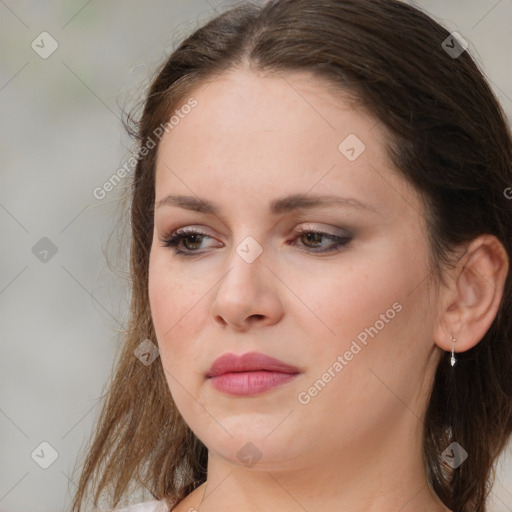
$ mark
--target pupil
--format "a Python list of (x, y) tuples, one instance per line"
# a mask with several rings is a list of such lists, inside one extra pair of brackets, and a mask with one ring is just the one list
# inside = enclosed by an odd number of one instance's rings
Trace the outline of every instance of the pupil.
[(307, 236), (308, 241), (313, 242), (319, 242), (319, 240), (322, 236), (321, 234), (317, 233), (309, 233), (305, 235)]
[[(195, 244), (200, 243), (200, 240), (197, 239), (199, 239), (201, 235), (193, 234), (186, 236), (185, 241), (187, 246), (189, 245), (188, 243), (192, 238), (192, 245)], [(188, 248), (190, 248), (189, 246)]]

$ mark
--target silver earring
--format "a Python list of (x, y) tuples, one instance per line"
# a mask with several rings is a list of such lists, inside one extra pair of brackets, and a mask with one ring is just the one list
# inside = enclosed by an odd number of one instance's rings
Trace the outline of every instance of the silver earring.
[(456, 339), (452, 333), (451, 337), (452, 345), (452, 351), (450, 361), (452, 367), (455, 365), (456, 361), (454, 350)]

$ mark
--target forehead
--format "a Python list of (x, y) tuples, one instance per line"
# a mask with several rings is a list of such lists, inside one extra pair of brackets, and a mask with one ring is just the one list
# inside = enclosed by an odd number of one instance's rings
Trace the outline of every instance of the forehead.
[[(157, 200), (167, 193), (176, 192), (193, 195), (222, 197), (222, 188), (248, 199), (266, 195), (279, 196), (286, 192), (303, 193), (314, 188), (316, 193), (331, 193), (335, 190), (343, 191), (347, 195), (373, 196), (374, 202), (396, 201), (397, 196), (410, 193), (403, 179), (392, 171), (386, 152), (386, 133), (381, 123), (362, 109), (354, 109), (350, 99), (321, 79), (308, 73), (275, 73), (265, 76), (246, 69), (230, 71), (199, 87), (181, 101), (182, 106), (195, 100), (195, 107), (181, 110), (178, 104), (175, 113), (180, 119), (163, 137), (158, 150), (156, 169), (156, 190)], [(382, 177), (384, 173), (395, 175)]]
[[(262, 73), (244, 69), (236, 69), (221, 74), (200, 85), (187, 97), (183, 97), (173, 113), (177, 114), (192, 97), (196, 100), (197, 106), (180, 118), (179, 126), (171, 126), (170, 129), (175, 136), (188, 135), (193, 131), (198, 135), (210, 135), (218, 138), (262, 131), (284, 131), (295, 134), (302, 133), (313, 139), (331, 132), (349, 129), (362, 135), (368, 127), (373, 128), (380, 124), (363, 109), (353, 110), (354, 98), (340, 89), (336, 90), (332, 84), (324, 79), (305, 72), (285, 72)], [(244, 133), (234, 133), (233, 129), (245, 127)], [(384, 135), (383, 126), (377, 128), (377, 135)], [(297, 124), (298, 119), (303, 123)]]

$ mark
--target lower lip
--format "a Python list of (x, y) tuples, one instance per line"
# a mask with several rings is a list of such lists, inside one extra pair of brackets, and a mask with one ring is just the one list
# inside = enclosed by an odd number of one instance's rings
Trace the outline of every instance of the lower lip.
[(213, 387), (219, 391), (232, 395), (242, 396), (260, 393), (287, 383), (299, 374), (293, 374), (270, 371), (251, 371), (249, 372), (236, 372), (223, 374), (209, 379)]

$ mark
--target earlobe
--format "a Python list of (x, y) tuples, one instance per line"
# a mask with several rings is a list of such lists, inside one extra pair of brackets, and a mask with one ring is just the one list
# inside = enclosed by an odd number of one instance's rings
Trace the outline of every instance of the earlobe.
[(497, 314), (502, 300), (504, 287), (509, 267), (509, 260), (503, 245), (495, 236), (486, 234), (477, 238), (470, 243), (465, 253), (451, 274), (451, 286), (443, 292), (444, 308), (441, 312), (435, 331), (435, 343), (445, 351), (451, 351), (453, 346), (451, 334), (456, 338), (455, 352), (463, 352), (472, 348), (482, 339), (492, 324)]

